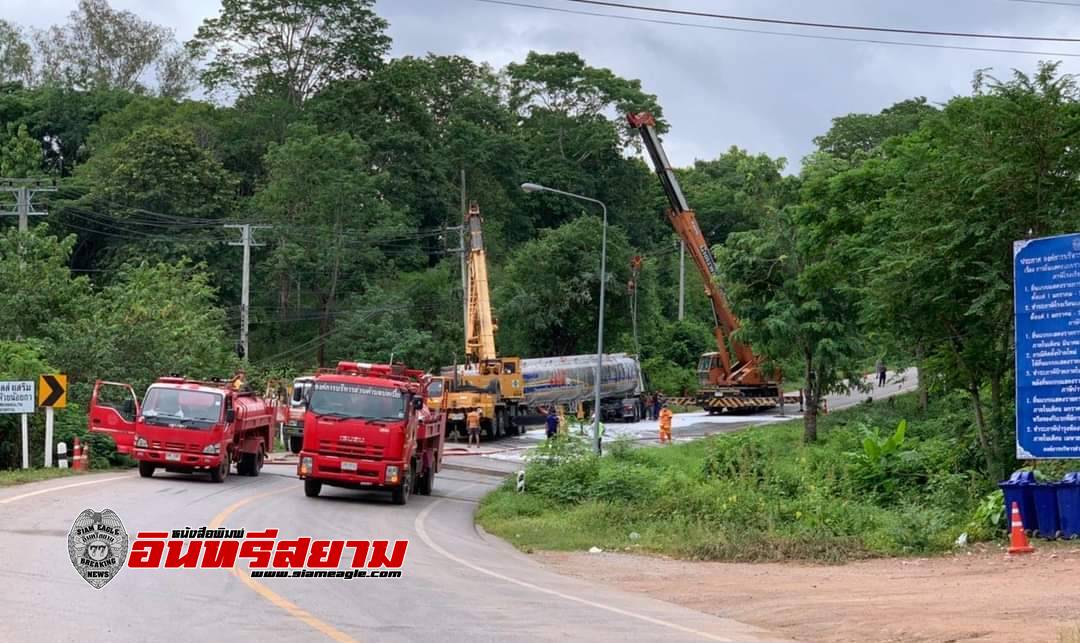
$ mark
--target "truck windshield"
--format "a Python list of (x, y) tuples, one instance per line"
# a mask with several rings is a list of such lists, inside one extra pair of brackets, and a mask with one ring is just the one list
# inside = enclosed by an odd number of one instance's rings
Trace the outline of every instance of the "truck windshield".
[(200, 391), (185, 390), (161, 387), (150, 387), (143, 403), (142, 413), (146, 423), (163, 425), (172, 424), (180, 424), (186, 427), (199, 428), (210, 428), (220, 420), (223, 401), (222, 394)]
[(405, 398), (399, 390), (392, 388), (385, 388), (335, 382), (315, 382), (312, 387), (309, 410), (318, 415), (331, 416), (343, 418), (380, 419), (403, 419), (405, 415)]
[(291, 407), (297, 407), (302, 406), (306, 393), (311, 386), (312, 382), (309, 380), (295, 380), (293, 387), (293, 392), (291, 400)]

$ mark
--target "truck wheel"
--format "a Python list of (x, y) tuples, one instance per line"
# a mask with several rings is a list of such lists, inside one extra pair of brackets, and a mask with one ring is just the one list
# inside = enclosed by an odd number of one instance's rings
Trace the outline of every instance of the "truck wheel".
[(258, 475), (258, 455), (254, 453), (242, 453), (239, 461), (237, 465), (237, 473), (241, 475), (253, 477)]
[(405, 477), (401, 485), (392, 489), (392, 502), (396, 505), (405, 505), (407, 502), (412, 489), (415, 483), (415, 471), (411, 469)]
[(289, 436), (289, 451), (294, 454), (299, 454), (302, 449), (302, 436)]
[(152, 477), (154, 473), (156, 468), (154, 464), (150, 462), (140, 461), (138, 465), (139, 472), (140, 476), (144, 478), (148, 478)]
[(321, 491), (322, 485), (321, 481), (310, 479), (305, 479), (304, 484), (304, 492), (307, 497), (318, 497)]
[(253, 475), (258, 476), (265, 463), (265, 458), (266, 454), (264, 449), (261, 445), (258, 452), (256, 456), (256, 460)]
[(429, 468), (425, 474), (419, 479), (417, 491), (420, 495), (430, 496), (433, 491), (435, 472)]
[(228, 451), (226, 451), (218, 468), (215, 469), (210, 472), (210, 478), (213, 483), (222, 483), (227, 478), (231, 464)]

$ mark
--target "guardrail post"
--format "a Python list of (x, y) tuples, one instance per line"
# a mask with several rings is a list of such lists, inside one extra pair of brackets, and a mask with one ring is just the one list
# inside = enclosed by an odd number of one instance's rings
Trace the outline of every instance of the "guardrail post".
[(516, 482), (516, 486), (517, 492), (522, 493), (525, 491), (525, 470), (521, 470), (517, 472)]

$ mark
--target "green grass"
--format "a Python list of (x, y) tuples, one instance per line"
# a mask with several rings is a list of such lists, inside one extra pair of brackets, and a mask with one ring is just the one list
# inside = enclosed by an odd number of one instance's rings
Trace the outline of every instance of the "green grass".
[[(831, 562), (878, 556), (927, 554), (948, 551), (962, 531), (974, 540), (996, 537), (991, 515), (987, 524), (972, 521), (992, 485), (973, 469), (979, 465), (970, 448), (962, 400), (944, 400), (925, 418), (918, 417), (913, 396), (888, 404), (866, 405), (821, 417), (819, 444), (802, 446), (800, 420), (663, 448), (634, 448), (628, 444), (612, 443), (605, 458), (591, 456), (585, 444), (563, 439), (538, 451), (526, 470), (527, 493), (519, 494), (508, 484), (484, 498), (476, 516), (482, 527), (525, 550), (581, 550), (596, 546), (606, 550), (632, 550), (692, 559), (756, 561), (792, 559)], [(909, 419), (907, 435), (898, 448), (875, 460), (867, 455), (862, 442), (869, 436), (883, 446), (901, 419)]]
[(41, 469), (11, 470), (6, 470), (0, 471), (0, 487), (12, 486), (17, 485), (82, 474), (71, 469), (50, 468), (46, 469), (42, 468)]

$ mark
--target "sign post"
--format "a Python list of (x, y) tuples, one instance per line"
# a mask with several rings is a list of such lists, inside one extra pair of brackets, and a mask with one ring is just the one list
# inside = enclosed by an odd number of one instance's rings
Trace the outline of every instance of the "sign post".
[(49, 469), (52, 465), (53, 444), (54, 408), (66, 408), (67, 378), (65, 374), (48, 374), (40, 376), (38, 387), (38, 405), (45, 408), (45, 439), (44, 466)]
[(0, 386), (0, 414), (20, 414), (21, 421), (22, 469), (29, 469), (28, 434), (28, 414), (32, 414), (35, 410), (34, 381), (1, 381)]
[(28, 417), (25, 413), (21, 415), (21, 431), (22, 469), (29, 469), (29, 449), (28, 426)]
[(1018, 459), (1080, 458), (1080, 233), (1062, 236), (1014, 242), (1014, 299), (1016, 362), (1016, 453)]

